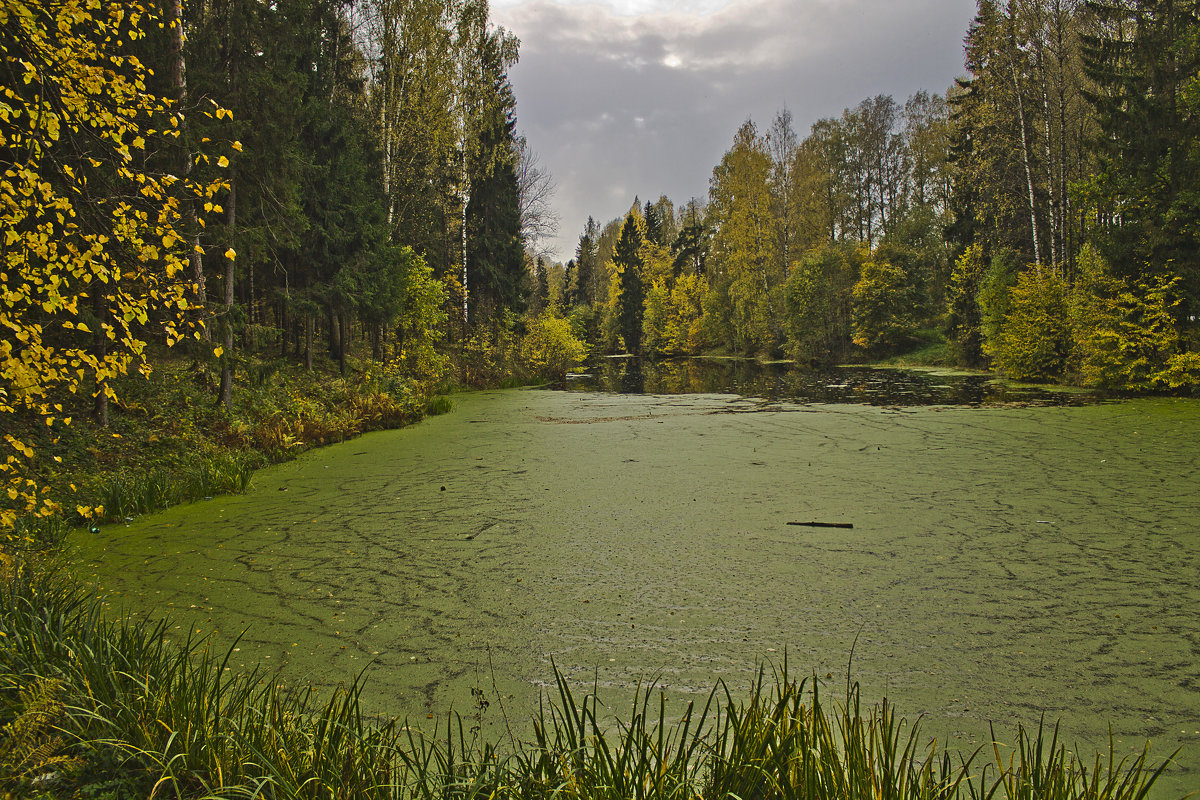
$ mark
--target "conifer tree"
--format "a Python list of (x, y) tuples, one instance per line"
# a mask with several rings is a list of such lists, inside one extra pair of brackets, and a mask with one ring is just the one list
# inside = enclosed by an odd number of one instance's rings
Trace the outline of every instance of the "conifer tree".
[(501, 50), (502, 40), (489, 36), (483, 57), (499, 102), (491, 104), (481, 125), (476, 152), (476, 172), (473, 178), (467, 210), (467, 260), (469, 275), (471, 309), (480, 309), (485, 316), (506, 309), (520, 312), (524, 307), (527, 295), (526, 270), (521, 236), (520, 190), (517, 172), (515, 140), (515, 98), (507, 77)]
[(674, 257), (673, 266), (675, 278), (685, 273), (699, 278), (704, 275), (708, 255), (709, 233), (704, 224), (703, 215), (698, 208), (698, 204), (694, 199), (688, 205), (683, 224), (671, 246)]
[(648, 200), (645, 204), (643, 212), (643, 216), (645, 223), (645, 239), (649, 242), (660, 245), (665, 243), (662, 239), (663, 226), (659, 217), (658, 212), (654, 205)]
[(1184, 289), (1194, 310), (1200, 299), (1200, 231), (1194, 222), (1200, 215), (1200, 93), (1196, 93), (1196, 77), (1200, 72), (1200, 9), (1196, 4), (1166, 0), (1139, 0), (1135, 3), (1089, 2), (1088, 6), (1099, 20), (1098, 32), (1087, 39), (1087, 70), (1098, 89), (1091, 95), (1102, 131), (1101, 170), (1095, 181), (1102, 223), (1101, 239), (1106, 258), (1119, 275), (1134, 276), (1148, 264), (1153, 271), (1178, 270), (1184, 279)]
[(613, 263), (617, 273), (618, 296), (616, 300), (616, 310), (619, 334), (624, 338), (626, 352), (636, 355), (641, 352), (642, 318), (645, 292), (641, 272), (643, 265), (641, 253), (644, 241), (643, 223), (632, 209), (625, 217), (613, 256)]
[(597, 301), (595, 286), (599, 276), (598, 251), (598, 241), (600, 233), (599, 225), (589, 216), (584, 232), (580, 236), (577, 248), (575, 261), (577, 270), (577, 301), (582, 304), (591, 305)]
[(575, 278), (575, 267), (576, 263), (573, 259), (568, 261), (564, 268), (562, 294), (562, 305), (568, 308), (574, 304), (575, 292), (573, 285)]

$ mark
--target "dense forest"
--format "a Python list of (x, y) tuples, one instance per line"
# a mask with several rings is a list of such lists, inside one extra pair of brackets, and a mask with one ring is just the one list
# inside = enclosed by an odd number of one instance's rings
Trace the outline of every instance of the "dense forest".
[(581, 334), (605, 350), (665, 355), (720, 351), (823, 363), (880, 358), (915, 349), (934, 362), (993, 368), (1016, 380), (1067, 380), (1110, 389), (1155, 390), (1194, 386), (1200, 374), (1196, 319), (1200, 304), (1196, 186), (1200, 168), (1200, 11), (1194, 3), (1045, 0), (982, 1), (965, 39), (966, 74), (942, 95), (917, 92), (903, 104), (881, 94), (818, 123), (801, 139), (786, 108), (764, 130), (747, 120), (712, 173), (709, 196), (677, 208), (667, 197), (633, 206), (626, 216), (602, 226), (589, 219), (573, 258), (551, 283)]
[[(227, 412), (265, 357), (322, 365), (371, 377), (383, 394), (427, 395), (446, 370), (448, 350), (465, 353), (474, 329), (526, 306), (526, 251), (544, 221), (546, 177), (515, 129), (515, 99), (505, 71), (517, 60), (517, 39), (490, 23), (486, 0), (328, 0), (153, 2), (6, 2), (0, 12), (4, 60), (0, 72), (0, 149), (5, 302), (0, 314), (0, 411), (5, 417), (5, 524), (28, 512), (51, 514), (57, 504), (37, 491), (55, 465), (33, 445), (82, 416), (105, 428), (123, 376), (183, 355)], [(31, 418), (46, 424), (29, 432)]]
[[(56, 469), (46, 456), (74, 417), (104, 429), (123, 376), (183, 358), (216, 407), (234, 412), (239, 393), (268, 382), (264, 359), (371, 380), (379, 397), (427, 396), (448, 379), (468, 386), (561, 375), (591, 352), (665, 356), (720, 352), (818, 364), (915, 354), (916, 360), (992, 368), (1009, 377), (1140, 391), (1194, 387), (1200, 374), (1197, 172), (1200, 166), (1200, 11), (1196, 4), (1147, 0), (982, 0), (965, 39), (965, 75), (942, 95), (918, 92), (902, 104), (882, 94), (817, 123), (801, 138), (786, 108), (764, 130), (747, 120), (714, 170), (707, 199), (634, 201), (627, 215), (603, 225), (588, 219), (573, 260), (547, 264), (540, 243), (553, 228), (552, 181), (517, 130), (517, 102), (506, 72), (518, 59), (518, 40), (490, 23), (487, 0), (211, 0), (14, 2), (3, 6), (0, 129), (4, 305), (0, 309), (0, 410), (5, 420), (3, 522), (58, 509), (37, 487)], [(226, 421), (225, 438), (268, 440), (264, 450), (284, 450), (306, 425), (249, 429)]]

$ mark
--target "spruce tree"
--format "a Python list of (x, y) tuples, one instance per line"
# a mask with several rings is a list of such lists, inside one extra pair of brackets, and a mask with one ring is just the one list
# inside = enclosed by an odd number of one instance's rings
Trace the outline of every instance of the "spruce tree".
[(563, 306), (568, 308), (573, 305), (575, 293), (572, 284), (575, 279), (575, 262), (573, 259), (568, 261), (565, 267), (562, 292), (562, 302)]
[(647, 201), (644, 207), (643, 215), (645, 222), (645, 239), (650, 242), (657, 245), (666, 244), (662, 240), (663, 227), (657, 210), (651, 202)]
[(596, 300), (595, 282), (598, 274), (598, 243), (600, 232), (599, 226), (593, 218), (589, 216), (584, 233), (580, 236), (575, 259), (577, 271), (576, 283), (578, 288), (576, 294), (577, 302), (586, 305), (593, 305)]
[(527, 291), (524, 251), (520, 236), (520, 200), (515, 147), (515, 98), (498, 56), (487, 59), (499, 102), (494, 104), (480, 132), (478, 161), (481, 167), (472, 179), (470, 199), (467, 209), (468, 263), (470, 286), (471, 320), (482, 319), (475, 311), (480, 310), (485, 316), (504, 310), (522, 311), (526, 303)]
[(693, 202), (690, 207), (684, 224), (671, 246), (674, 259), (673, 263), (674, 275), (677, 279), (682, 274), (688, 274), (699, 277), (704, 274), (708, 254), (709, 236)]
[(1100, 156), (1102, 169), (1096, 180), (1104, 227), (1101, 239), (1106, 258), (1118, 273), (1133, 277), (1147, 265), (1151, 270), (1180, 272), (1193, 310), (1200, 301), (1200, 233), (1194, 221), (1200, 216), (1200, 110), (1194, 89), (1194, 76), (1200, 72), (1200, 11), (1196, 4), (1159, 0), (1140, 0), (1136, 3), (1088, 2), (1088, 7), (1101, 21), (1098, 34), (1087, 39), (1087, 73), (1098, 88), (1091, 96), (1102, 131)]
[(640, 353), (644, 296), (644, 289), (641, 273), (643, 262), (641, 251), (645, 240), (641, 222), (632, 210), (626, 215), (613, 256), (613, 262), (618, 274), (618, 296), (616, 304), (619, 332), (624, 338), (626, 352), (636, 355)]

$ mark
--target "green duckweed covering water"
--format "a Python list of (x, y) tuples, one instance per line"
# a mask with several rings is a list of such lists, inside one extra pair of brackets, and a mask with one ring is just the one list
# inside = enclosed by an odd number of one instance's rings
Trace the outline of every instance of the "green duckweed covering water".
[[(287, 679), (331, 686), (365, 672), (364, 704), (375, 712), (418, 720), (472, 707), (471, 688), (484, 688), (516, 722), (530, 715), (556, 664), (563, 673), (619, 703), (639, 681), (657, 680), (672, 698), (707, 692), (718, 676), (736, 687), (751, 680), (756, 660), (783, 659), (834, 687), (843, 685), (848, 657), (868, 699), (886, 694), (904, 715), (925, 714), (924, 731), (968, 748), (985, 740), (992, 720), (1001, 739), (1022, 722), (1062, 718), (1064, 738), (1086, 751), (1106, 748), (1110, 722), (1119, 753), (1138, 751), (1148, 738), (1159, 758), (1180, 747), (1179, 766), (1159, 785), (1164, 797), (1200, 783), (1200, 490), (1200, 402), (1145, 400), (1071, 408), (908, 408), (771, 404), (719, 395), (632, 396), (511, 390), (461, 397), (454, 412), (404, 430), (376, 433), (257, 474), (251, 493), (186, 506), (76, 540), (84, 570), (120, 610), (171, 614), (181, 636), (189, 627), (237, 647), (231, 668), (265, 663)], [(853, 529), (790, 527), (788, 521), (852, 522)]]

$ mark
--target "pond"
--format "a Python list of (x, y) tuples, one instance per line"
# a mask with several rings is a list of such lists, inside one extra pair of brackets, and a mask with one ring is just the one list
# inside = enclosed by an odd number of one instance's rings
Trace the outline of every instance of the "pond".
[[(1169, 797), (1200, 784), (1200, 494), (1197, 490), (1199, 402), (1179, 398), (1069, 406), (917, 406), (807, 403), (725, 394), (615, 394), (590, 391), (511, 390), (456, 396), (454, 411), (405, 430), (374, 433), (257, 474), (250, 493), (188, 505), (77, 539), (81, 569), (120, 610), (171, 614), (177, 632), (212, 633), (221, 648), (235, 644), (233, 668), (264, 665), (289, 680), (327, 686), (365, 676), (364, 700), (371, 711), (431, 723), (452, 707), (470, 714), (474, 687), (493, 699), (484, 724), (527, 720), (553, 676), (552, 662), (579, 686), (596, 686), (619, 709), (637, 682), (656, 681), (674, 699), (693, 697), (723, 678), (735, 691), (749, 684), (756, 663), (788, 660), (794, 674), (815, 675), (833, 691), (844, 682), (848, 661), (868, 700), (888, 698), (928, 733), (966, 748), (987, 740), (989, 721), (1004, 738), (1016, 724), (1062, 719), (1064, 739), (1088, 751), (1107, 746), (1109, 723), (1120, 755), (1150, 741), (1160, 758), (1181, 747), (1178, 764), (1157, 796)], [(788, 522), (852, 524), (845, 528), (790, 526)]]
[(654, 362), (621, 357), (599, 359), (586, 373), (569, 375), (565, 388), (569, 390), (643, 394), (731, 393), (768, 399), (784, 399), (805, 402), (914, 406), (957, 404), (973, 406), (1003, 404), (1053, 405), (1080, 405), (1096, 403), (1104, 399), (1098, 393), (1074, 388), (1005, 383), (990, 373), (942, 368), (887, 368), (860, 366), (841, 366), (817, 368), (796, 368), (789, 362), (761, 363), (752, 359), (723, 357), (674, 359)]

